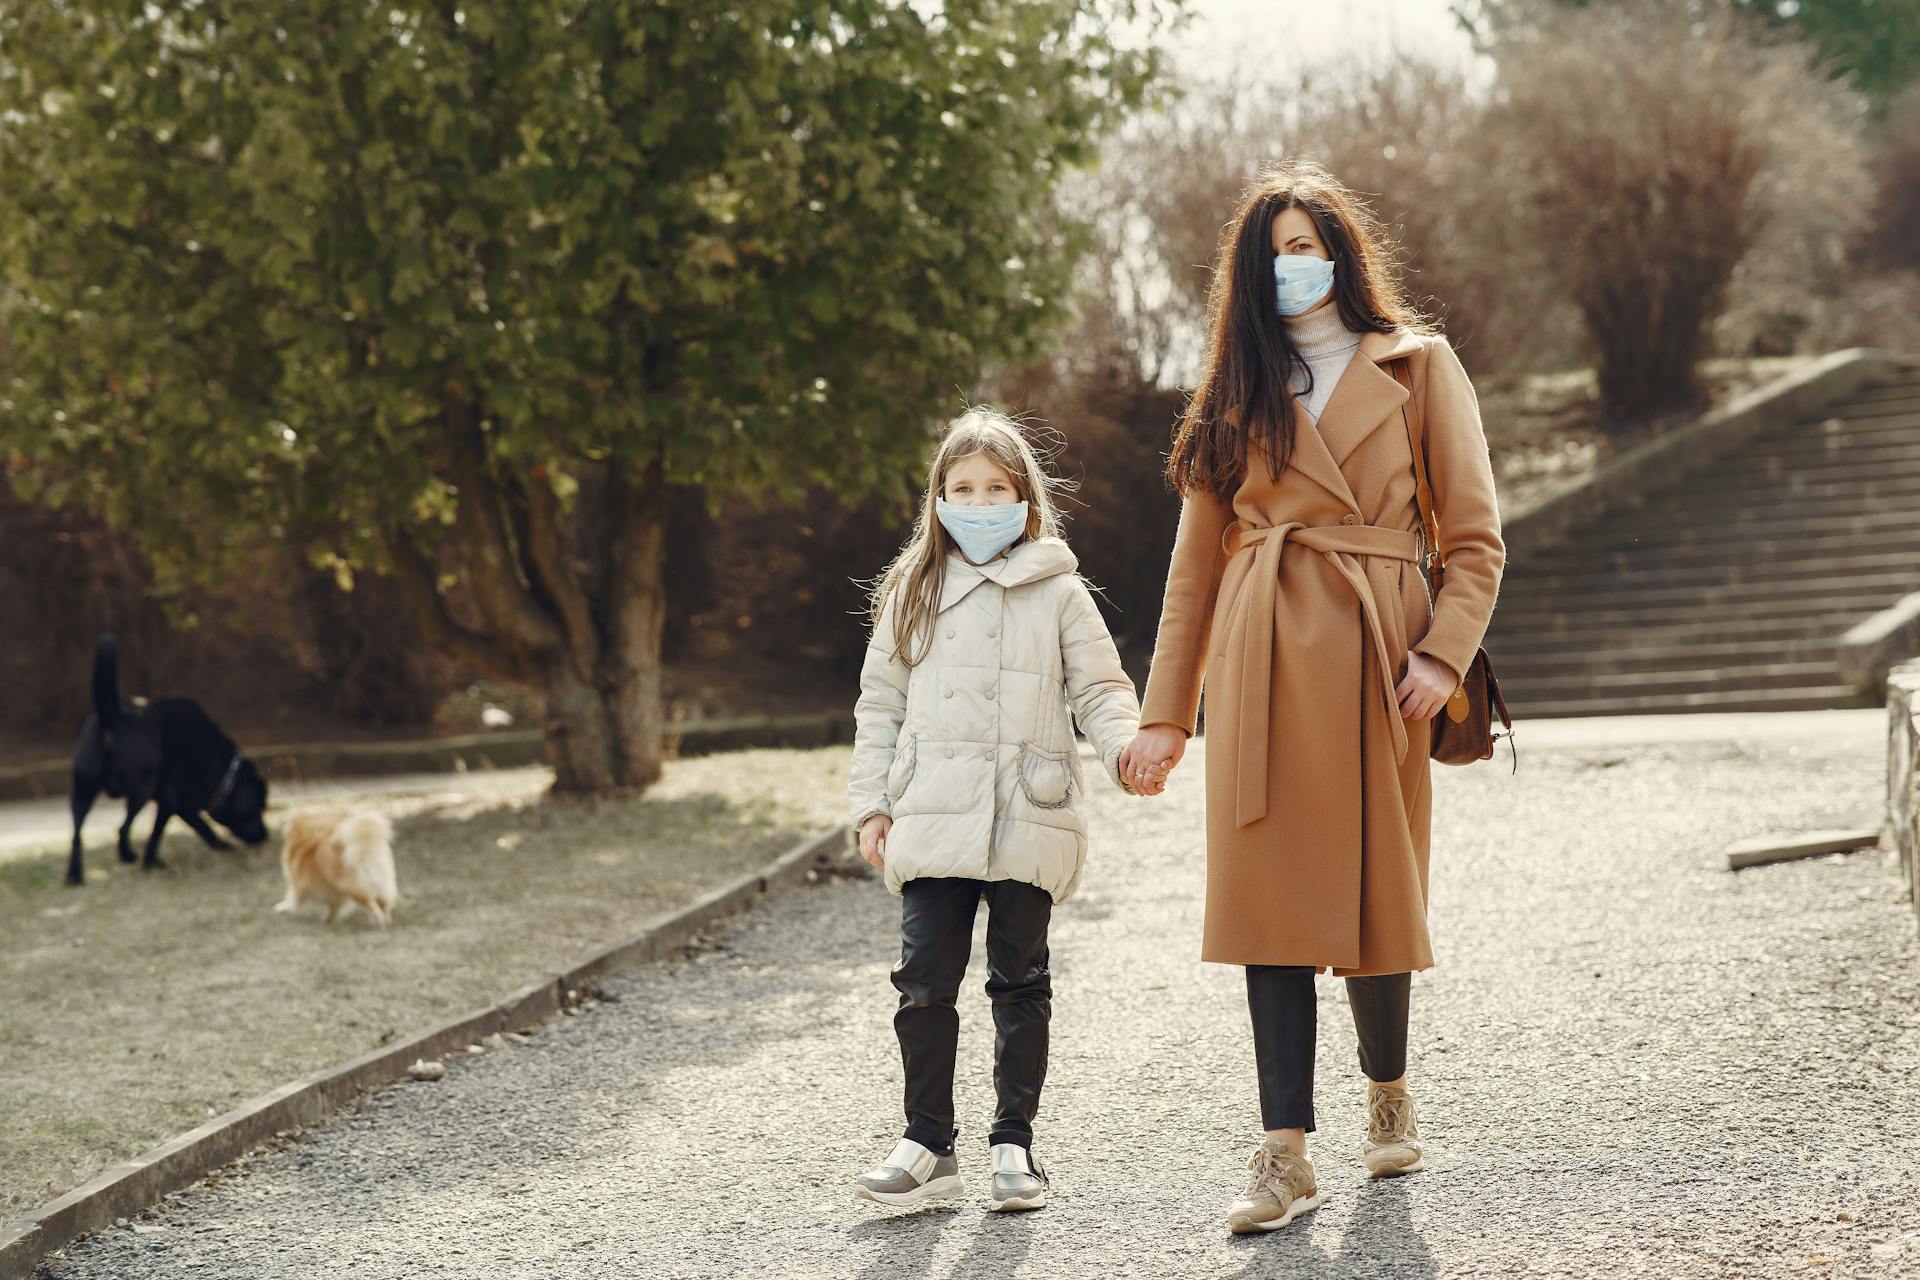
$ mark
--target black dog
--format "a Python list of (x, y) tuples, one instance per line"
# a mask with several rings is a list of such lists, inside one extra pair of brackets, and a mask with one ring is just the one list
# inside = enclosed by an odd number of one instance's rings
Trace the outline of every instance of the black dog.
[(135, 815), (152, 799), (159, 808), (145, 850), (143, 867), (163, 867), (158, 851), (165, 825), (176, 814), (213, 849), (231, 849), (200, 817), (203, 811), (247, 843), (256, 846), (268, 838), (262, 816), (267, 800), (267, 784), (256, 768), (193, 700), (179, 698), (122, 704), (117, 687), (117, 642), (108, 634), (98, 642), (93, 673), (94, 713), (87, 719), (75, 748), (71, 798), (74, 833), (66, 882), (76, 886), (83, 882), (81, 827), (99, 791), (127, 799), (127, 814), (118, 831), (118, 852), (123, 863), (135, 861), (128, 834)]

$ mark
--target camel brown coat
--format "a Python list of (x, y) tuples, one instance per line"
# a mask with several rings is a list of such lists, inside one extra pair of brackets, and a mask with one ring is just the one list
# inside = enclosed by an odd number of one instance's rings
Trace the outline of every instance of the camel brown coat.
[[(1258, 446), (1230, 506), (1204, 490), (1185, 495), (1140, 722), (1194, 730), (1205, 683), (1207, 880), (1203, 960), (1235, 964), (1310, 965), (1344, 975), (1415, 971), (1433, 966), (1425, 915), (1428, 889), (1431, 720), (1403, 718), (1394, 692), (1413, 649), (1462, 674), (1478, 649), (1494, 608), (1505, 556), (1488, 450), (1471, 384), (1444, 336), (1366, 334), (1315, 424), (1300, 410), (1292, 464), (1276, 478)], [(1421, 422), (1445, 569), (1444, 588), (1432, 603), (1418, 565), (1420, 527), (1410, 449), (1401, 411), (1409, 396), (1383, 362), (1409, 357), (1416, 428)]]

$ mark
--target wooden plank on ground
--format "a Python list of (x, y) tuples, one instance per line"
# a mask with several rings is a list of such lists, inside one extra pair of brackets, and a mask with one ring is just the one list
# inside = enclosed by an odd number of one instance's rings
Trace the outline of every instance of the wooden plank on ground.
[(1752, 838), (1734, 843), (1726, 848), (1729, 871), (1736, 871), (1757, 866), (1847, 852), (1878, 844), (1880, 836), (1879, 828), (1854, 828), (1805, 832), (1789, 836), (1773, 835)]

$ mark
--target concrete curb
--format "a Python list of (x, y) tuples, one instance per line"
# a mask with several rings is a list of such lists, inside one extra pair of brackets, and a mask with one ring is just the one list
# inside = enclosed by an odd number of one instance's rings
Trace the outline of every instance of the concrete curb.
[(1807, 366), (1739, 396), (1685, 426), (1658, 435), (1610, 459), (1577, 484), (1518, 509), (1503, 520), (1503, 536), (1509, 548), (1531, 553), (1555, 544), (1602, 515), (1653, 492), (1671, 487), (1699, 468), (1734, 451), (1769, 428), (1810, 416), (1876, 379), (1914, 368), (1912, 358), (1876, 349), (1856, 348), (1830, 353)]
[(440, 1057), (493, 1033), (527, 1026), (557, 1014), (566, 1004), (567, 992), (615, 971), (660, 959), (686, 944), (712, 923), (746, 908), (778, 888), (799, 883), (851, 845), (851, 832), (842, 825), (809, 836), (773, 861), (648, 924), (633, 935), (546, 976), (498, 1002), (397, 1043), (280, 1086), (97, 1177), (26, 1216), (0, 1226), (0, 1280), (30, 1277), (42, 1257), (83, 1234), (107, 1227), (118, 1217), (130, 1217), (282, 1132), (320, 1121), (362, 1092), (400, 1081), (415, 1059)]
[(1758, 866), (1848, 852), (1876, 845), (1882, 835), (1878, 829), (1859, 828), (1807, 832), (1790, 838), (1758, 837), (1737, 842), (1727, 848), (1728, 870), (1737, 871)]
[[(286, 743), (243, 748), (276, 781), (375, 776), (403, 773), (510, 768), (547, 762), (544, 738), (538, 730), (514, 730), (405, 741), (353, 743)], [(827, 712), (682, 721), (666, 728), (667, 746), (679, 755), (687, 756), (754, 747), (806, 747), (851, 742), (854, 724), (851, 714)], [(71, 763), (63, 759), (0, 768), (0, 801), (65, 796), (69, 787)]]

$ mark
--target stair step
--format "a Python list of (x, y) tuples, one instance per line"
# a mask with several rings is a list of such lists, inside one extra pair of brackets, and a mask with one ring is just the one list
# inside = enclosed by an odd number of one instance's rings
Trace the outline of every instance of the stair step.
[(1642, 553), (1628, 557), (1622, 564), (1602, 559), (1585, 567), (1569, 566), (1550, 573), (1529, 565), (1503, 578), (1502, 590), (1514, 587), (1529, 592), (1587, 591), (1609, 595), (1667, 588), (1757, 585), (1764, 583), (1801, 584), (1836, 583), (1908, 573), (1920, 591), (1920, 557), (1907, 549), (1846, 557), (1838, 552), (1824, 555), (1735, 558), (1729, 555), (1681, 565), (1655, 554)]
[[(1786, 617), (1699, 617), (1693, 614), (1628, 630), (1612, 630), (1577, 641), (1587, 647), (1614, 653), (1653, 648), (1705, 644), (1724, 644), (1744, 640), (1790, 643), (1834, 642), (1859, 618), (1854, 613), (1809, 613)], [(1498, 608), (1485, 643), (1495, 658), (1541, 651), (1565, 652), (1570, 638), (1558, 629), (1509, 625)]]
[(1850, 398), (1854, 399), (1885, 398), (1904, 396), (1920, 396), (1920, 377), (1910, 376), (1896, 376), (1890, 378), (1872, 381), (1866, 384)]
[(1756, 531), (1783, 525), (1806, 527), (1846, 522), (1907, 523), (1920, 516), (1920, 501), (1912, 497), (1866, 499), (1856, 490), (1834, 495), (1798, 495), (1792, 500), (1767, 501), (1763, 496), (1744, 495), (1737, 501), (1716, 501), (1708, 497), (1690, 505), (1657, 505), (1650, 503), (1622, 509), (1610, 517), (1600, 518), (1619, 522), (1608, 527), (1623, 533), (1690, 528), (1733, 528)]
[(1667, 566), (1760, 561), (1773, 562), (1824, 555), (1842, 556), (1871, 547), (1885, 553), (1900, 552), (1920, 558), (1920, 520), (1909, 529), (1863, 538), (1863, 531), (1845, 530), (1837, 532), (1761, 538), (1738, 533), (1707, 538), (1704, 530), (1697, 536), (1665, 536), (1621, 541), (1609, 536), (1582, 544), (1564, 543), (1538, 553), (1509, 556), (1507, 574), (1510, 579), (1517, 573), (1546, 574), (1569, 570), (1629, 568), (1640, 563)]
[(1746, 543), (1769, 540), (1799, 542), (1810, 537), (1841, 535), (1867, 539), (1910, 538), (1920, 534), (1920, 510), (1855, 511), (1838, 515), (1810, 515), (1795, 511), (1752, 510), (1736, 523), (1725, 517), (1710, 520), (1682, 510), (1655, 510), (1645, 507), (1615, 512), (1591, 523), (1583, 539), (1557, 543), (1541, 549), (1541, 554), (1584, 545), (1646, 543), (1662, 537), (1682, 539), (1695, 546), (1713, 542)]
[(1565, 697), (1520, 701), (1507, 697), (1514, 719), (1582, 716), (1711, 712), (1759, 712), (1871, 707), (1881, 705), (1879, 700), (1841, 684), (1760, 690), (1724, 690), (1688, 694), (1584, 698)]
[(1868, 557), (1845, 560), (1839, 548), (1810, 548), (1803, 554), (1795, 554), (1791, 545), (1778, 551), (1755, 546), (1728, 547), (1644, 544), (1548, 558), (1509, 560), (1502, 589), (1532, 589), (1536, 585), (1583, 578), (1606, 580), (1654, 575), (1671, 582), (1690, 581), (1697, 575), (1725, 582), (1760, 581), (1772, 578), (1844, 577), (1858, 568), (1876, 567), (1862, 562), (1886, 560), (1882, 568), (1900, 564), (1920, 566), (1920, 540), (1890, 545)]
[(1851, 401), (1834, 407), (1820, 414), (1816, 421), (1838, 419), (1845, 422), (1868, 421), (1892, 421), (1911, 417), (1920, 412), (1920, 398), (1905, 398), (1863, 402)]
[(1874, 412), (1867, 417), (1845, 418), (1829, 413), (1800, 418), (1766, 428), (1741, 447), (1732, 451), (1732, 456), (1800, 443), (1824, 443), (1835, 441), (1885, 446), (1894, 446), (1910, 441), (1920, 426), (1920, 414), (1893, 414)]
[(1920, 392), (1913, 388), (1888, 388), (1885, 394), (1867, 393), (1857, 394), (1834, 406), (1830, 413), (1835, 417), (1847, 410), (1869, 409), (1892, 414), (1920, 412)]
[(1882, 445), (1819, 442), (1766, 450), (1729, 462), (1723, 458), (1719, 476), (1729, 478), (1750, 479), (1801, 476), (1831, 481), (1848, 472), (1888, 474), (1911, 474), (1920, 471), (1920, 432), (1916, 432), (1914, 441)]
[[(1658, 607), (1638, 606), (1610, 609), (1577, 607), (1522, 614), (1509, 608), (1502, 623), (1502, 638), (1535, 632), (1545, 635), (1567, 637), (1574, 641), (1600, 627), (1616, 633), (1634, 629), (1680, 625), (1700, 617), (1704, 610), (1699, 604)], [(1856, 621), (1885, 607), (1881, 596), (1856, 599), (1748, 602), (1736, 607), (1715, 606), (1710, 617), (1723, 623), (1729, 633), (1740, 631), (1755, 623), (1792, 621), (1810, 624), (1834, 616), (1850, 616)]]
[(1686, 499), (1691, 508), (1727, 509), (1761, 501), (1797, 506), (1803, 501), (1818, 502), (1842, 500), (1864, 505), (1886, 502), (1920, 507), (1920, 468), (1909, 469), (1849, 464), (1843, 467), (1783, 468), (1773, 472), (1761, 470), (1726, 470), (1712, 476), (1712, 488), (1673, 495)]
[(1783, 639), (1718, 642), (1706, 639), (1694, 644), (1671, 643), (1627, 648), (1558, 645), (1518, 650), (1497, 642), (1488, 648), (1503, 679), (1510, 673), (1540, 678), (1575, 672), (1590, 674), (1641, 672), (1654, 673), (1702, 667), (1766, 665), (1781, 662), (1825, 663), (1831, 671), (1836, 649), (1835, 636), (1816, 639), (1798, 636)]
[(1836, 419), (1799, 422), (1791, 426), (1766, 432), (1726, 456), (1737, 458), (1801, 449), (1840, 449), (1870, 448), (1897, 449), (1912, 445), (1920, 435), (1920, 414), (1911, 419), (1873, 425)]
[(1867, 613), (1875, 611), (1920, 588), (1920, 564), (1901, 571), (1865, 573), (1830, 582), (1818, 581), (1752, 582), (1705, 586), (1650, 587), (1616, 596), (1584, 583), (1514, 595), (1510, 600), (1503, 589), (1498, 604), (1511, 620), (1540, 612), (1557, 614), (1586, 609), (1619, 609), (1628, 597), (1636, 608), (1697, 609), (1710, 606), (1718, 610), (1738, 609), (1746, 605), (1786, 602), (1809, 604), (1818, 600), (1835, 601), (1827, 611), (1838, 612), (1855, 601), (1868, 601)]
[(1584, 582), (1604, 592), (1665, 586), (1752, 583), (1771, 581), (1839, 581), (1869, 574), (1886, 574), (1909, 568), (1920, 571), (1920, 546), (1911, 543), (1848, 559), (1838, 550), (1739, 555), (1728, 549), (1639, 546), (1547, 560), (1524, 560), (1508, 565), (1503, 585), (1534, 590), (1564, 589)]
[(1684, 695), (1694, 692), (1767, 690), (1776, 688), (1815, 686), (1838, 682), (1834, 662), (1817, 663), (1784, 663), (1745, 668), (1688, 667), (1652, 672), (1598, 673), (1568, 672), (1552, 675), (1516, 672), (1511, 680), (1503, 668), (1499, 672), (1503, 694), (1511, 706), (1516, 700), (1555, 700), (1568, 697)]

